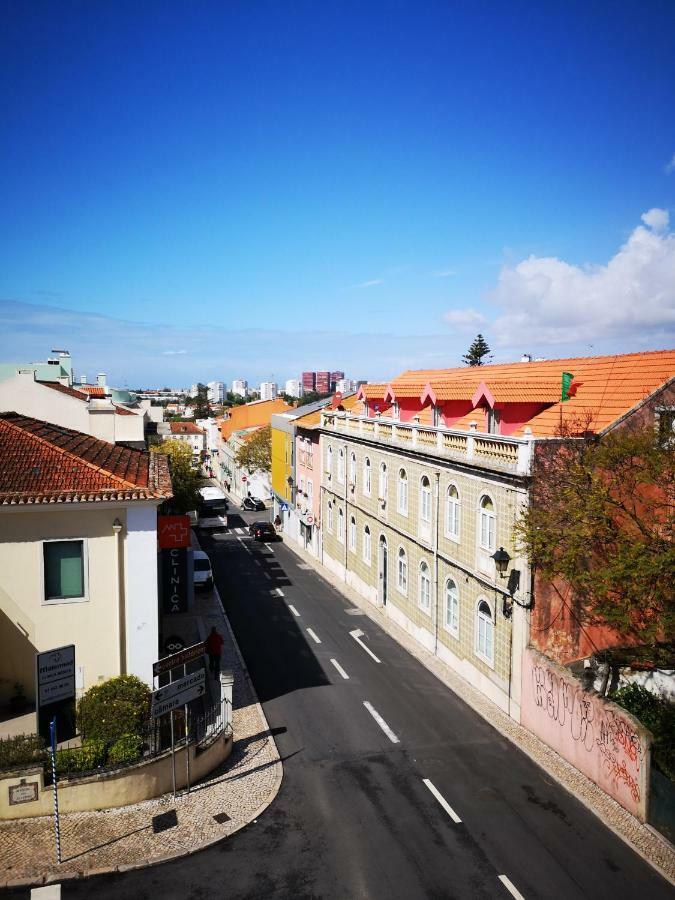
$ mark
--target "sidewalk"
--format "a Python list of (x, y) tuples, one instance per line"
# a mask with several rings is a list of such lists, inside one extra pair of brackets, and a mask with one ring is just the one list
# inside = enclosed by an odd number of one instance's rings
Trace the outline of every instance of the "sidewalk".
[(335, 574), (293, 540), (283, 537), (285, 546), (310, 565), (350, 602), (360, 609), (429, 670), (444, 684), (508, 739), (595, 814), (609, 828), (675, 886), (675, 852), (671, 843), (648, 825), (643, 824), (532, 733), (513, 720), (438, 658), (423, 648), (414, 638), (385, 615), (383, 609), (369, 602), (344, 582), (337, 579)]
[(61, 814), (61, 842), (63, 862), (59, 867), (55, 861), (53, 818), (43, 817), (0, 823), (0, 887), (40, 884), (51, 881), (60, 882), (93, 874), (144, 867), (193, 853), (232, 834), (257, 818), (276, 796), (282, 780), (282, 764), (273, 738), (215, 590), (196, 598), (194, 613), (189, 616), (201, 634), (193, 635), (197, 641), (215, 625), (223, 636), (222, 668), (234, 671), (233, 722), (234, 742), (230, 758), (204, 781), (194, 786), (189, 795), (183, 792), (174, 799), (171, 794), (131, 806), (99, 812)]

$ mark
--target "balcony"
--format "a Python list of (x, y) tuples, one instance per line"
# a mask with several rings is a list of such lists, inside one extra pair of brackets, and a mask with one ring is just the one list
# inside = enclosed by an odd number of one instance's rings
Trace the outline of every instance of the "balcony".
[(532, 439), (488, 434), (475, 431), (455, 431), (451, 429), (429, 426), (422, 426), (413, 422), (400, 422), (389, 419), (355, 416), (345, 412), (322, 411), (321, 424), (325, 430), (348, 436), (358, 437), (373, 443), (410, 450), (414, 448), (425, 455), (462, 462), (482, 468), (520, 475), (530, 475), (532, 458)]

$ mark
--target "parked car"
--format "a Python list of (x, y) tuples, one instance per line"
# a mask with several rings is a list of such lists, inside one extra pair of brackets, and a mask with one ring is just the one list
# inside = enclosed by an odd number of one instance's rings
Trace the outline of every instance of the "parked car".
[(210, 589), (213, 585), (213, 575), (209, 558), (205, 552), (198, 550), (194, 550), (194, 556), (193, 581), (195, 589)]
[(258, 498), (252, 497), (245, 497), (242, 503), (242, 509), (246, 510), (255, 511), (261, 511), (266, 509), (264, 502)]
[(256, 529), (260, 526), (264, 526), (270, 523), (266, 521), (255, 521), (250, 523), (248, 527), (249, 536), (254, 537)]
[(257, 522), (253, 533), (254, 540), (258, 541), (267, 542), (277, 540), (278, 536), (273, 524), (269, 522)]

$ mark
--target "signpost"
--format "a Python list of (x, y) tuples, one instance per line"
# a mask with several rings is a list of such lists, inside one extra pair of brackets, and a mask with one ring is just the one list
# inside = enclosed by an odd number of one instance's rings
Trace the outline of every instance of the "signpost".
[(158, 539), (160, 549), (183, 548), (191, 547), (191, 537), (189, 516), (185, 515), (178, 516), (158, 516)]
[(186, 704), (192, 700), (204, 694), (205, 690), (205, 669), (200, 670), (172, 682), (165, 686), (154, 691), (152, 697), (151, 716), (156, 718)]
[(191, 576), (188, 563), (188, 548), (175, 548), (161, 550), (162, 582), (163, 606), (165, 614), (185, 613), (188, 609), (188, 586)]
[(36, 654), (36, 707), (37, 729), (46, 741), (50, 739), (51, 722), (58, 714), (59, 722), (59, 740), (68, 740), (76, 735), (75, 721), (75, 645), (71, 644)]
[(55, 831), (56, 855), (57, 864), (61, 864), (60, 822), (58, 803), (57, 775), (55, 758), (57, 742), (56, 733), (56, 717), (54, 717), (50, 723), (50, 751), (52, 768), (53, 790), (54, 823)]
[(182, 649), (153, 663), (153, 676), (156, 677), (173, 669), (199, 658), (206, 653), (206, 647), (205, 642), (201, 642)]

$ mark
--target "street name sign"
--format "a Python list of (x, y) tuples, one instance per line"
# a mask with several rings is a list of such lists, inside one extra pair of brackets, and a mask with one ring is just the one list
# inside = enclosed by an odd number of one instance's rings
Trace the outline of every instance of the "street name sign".
[(205, 642), (200, 642), (163, 658), (153, 663), (153, 674), (155, 677), (177, 667), (199, 658), (206, 653), (206, 647)]
[(191, 701), (204, 694), (205, 690), (205, 673), (203, 669), (169, 684), (153, 692), (151, 713), (152, 717), (156, 718)]

